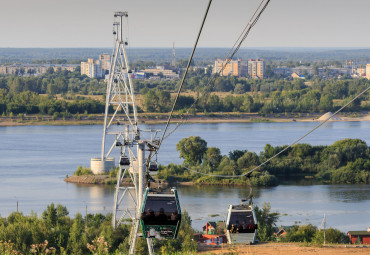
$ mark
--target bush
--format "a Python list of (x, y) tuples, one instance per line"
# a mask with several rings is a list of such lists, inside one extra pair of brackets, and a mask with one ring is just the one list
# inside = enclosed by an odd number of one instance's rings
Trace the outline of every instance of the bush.
[(324, 230), (325, 232), (325, 242), (328, 243), (336, 244), (337, 243), (349, 243), (349, 239), (347, 235), (339, 231), (338, 229), (328, 228), (329, 229), (318, 231), (316, 232), (314, 236), (312, 241), (315, 243), (319, 244), (323, 244), (324, 242)]
[(77, 176), (88, 175), (93, 175), (93, 173), (90, 168), (83, 166), (85, 167), (83, 167), (79, 165), (77, 169), (73, 174)]
[(264, 172), (260, 175), (256, 177), (252, 177), (251, 180), (252, 185), (255, 186), (276, 186), (280, 183), (279, 182), (278, 178), (274, 175), (269, 174), (266, 170), (265, 172)]
[(111, 169), (109, 173), (109, 177), (114, 178), (112, 177), (116, 177), (119, 169), (119, 167), (114, 168), (116, 169)]

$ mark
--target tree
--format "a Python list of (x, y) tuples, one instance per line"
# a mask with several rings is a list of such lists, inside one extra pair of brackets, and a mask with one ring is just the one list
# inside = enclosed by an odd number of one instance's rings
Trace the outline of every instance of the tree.
[(319, 244), (323, 244), (324, 242), (324, 230), (325, 232), (325, 238), (326, 243), (330, 243), (334, 244), (339, 243), (347, 243), (349, 242), (348, 237), (343, 233), (338, 230), (339, 229), (327, 228), (329, 229), (318, 231), (317, 230), (312, 240), (314, 242)]
[(224, 156), (221, 160), (221, 161), (218, 168), (219, 173), (225, 175), (235, 175), (239, 174), (239, 173), (236, 168), (236, 165), (234, 161), (229, 159), (227, 156)]
[(316, 233), (317, 229), (316, 227), (310, 224), (306, 224), (308, 225), (303, 225), (299, 226), (295, 225), (287, 230), (287, 234), (285, 238), (288, 240), (286, 241), (297, 242), (311, 242), (313, 239)]
[(259, 165), (259, 159), (256, 153), (254, 152), (246, 152), (244, 155), (237, 160), (237, 164), (240, 170), (241, 169), (248, 168), (252, 166), (256, 166)]
[(207, 142), (198, 136), (191, 136), (188, 138), (184, 138), (178, 142), (176, 146), (176, 150), (180, 152), (180, 157), (184, 159), (184, 163), (191, 165), (198, 165), (202, 163), (203, 157), (203, 156), (207, 150)]
[(54, 74), (54, 68), (53, 67), (49, 67), (46, 72), (48, 74)]
[(260, 241), (267, 241), (271, 240), (274, 232), (274, 227), (279, 217), (279, 213), (275, 212), (271, 212), (271, 207), (270, 203), (264, 203), (261, 209), (256, 205), (254, 207), (255, 213), (257, 218), (258, 226), (257, 236)]
[(49, 227), (54, 227), (56, 225), (57, 221), (57, 208), (55, 208), (54, 203), (52, 203), (46, 207), (48, 208), (43, 212), (42, 216), (46, 223)]
[(87, 241), (86, 242), (86, 237), (84, 233), (84, 223), (82, 217), (80, 213), (77, 213), (75, 217), (74, 222), (71, 227), (69, 236), (68, 241), (68, 246), (69, 254), (75, 254), (80, 255), (85, 254)]
[(229, 152), (229, 158), (234, 161), (236, 162), (239, 158), (243, 156), (247, 150), (236, 150)]
[(213, 168), (217, 168), (222, 158), (221, 153), (219, 148), (213, 147), (209, 147), (211, 148), (208, 148), (204, 156), (204, 162), (207, 162), (210, 167)]
[(236, 85), (234, 89), (234, 93), (237, 94), (241, 94), (245, 93), (245, 86), (243, 84), (239, 83), (237, 84)]

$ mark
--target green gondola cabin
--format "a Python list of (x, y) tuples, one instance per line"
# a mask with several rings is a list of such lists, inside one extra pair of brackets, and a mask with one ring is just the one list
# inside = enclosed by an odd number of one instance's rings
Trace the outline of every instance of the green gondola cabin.
[(180, 227), (181, 219), (181, 210), (177, 193), (177, 189), (173, 189), (169, 192), (155, 192), (147, 188), (144, 195), (141, 210), (141, 217), (140, 221), (143, 235), (144, 238), (149, 238), (156, 237), (153, 235), (153, 231), (158, 234), (162, 238), (172, 239), (176, 238)]

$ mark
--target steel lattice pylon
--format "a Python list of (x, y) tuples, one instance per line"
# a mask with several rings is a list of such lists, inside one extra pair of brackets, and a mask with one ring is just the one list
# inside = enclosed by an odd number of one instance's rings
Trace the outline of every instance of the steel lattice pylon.
[[(153, 139), (142, 141), (138, 124), (133, 83), (131, 79), (131, 71), (128, 60), (126, 50), (127, 41), (123, 41), (123, 25), (124, 19), (128, 17), (127, 12), (116, 12), (114, 15), (115, 19), (113, 33), (115, 37), (115, 42), (112, 54), (110, 70), (107, 85), (106, 102), (103, 134), (101, 156), (102, 160), (106, 160), (114, 148), (120, 148), (120, 161), (114, 198), (113, 217), (112, 224), (114, 228), (125, 222), (126, 219), (130, 219), (133, 225), (131, 230), (130, 239), (130, 253), (134, 255), (139, 226), (140, 208), (145, 187), (144, 182), (144, 175), (146, 171), (145, 148), (148, 144), (153, 144)], [(106, 135), (112, 135), (116, 137), (106, 153)], [(153, 254), (153, 247), (151, 239), (147, 239), (149, 254)], [(123, 158), (128, 159), (129, 164), (120, 164)]]

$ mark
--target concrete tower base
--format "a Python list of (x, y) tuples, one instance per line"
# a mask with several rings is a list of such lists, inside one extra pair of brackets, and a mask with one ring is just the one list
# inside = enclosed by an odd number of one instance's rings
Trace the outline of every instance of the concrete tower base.
[(113, 158), (104, 158), (103, 160), (100, 158), (91, 158), (91, 169), (94, 174), (101, 174), (109, 172), (112, 168), (115, 168), (115, 159)]

